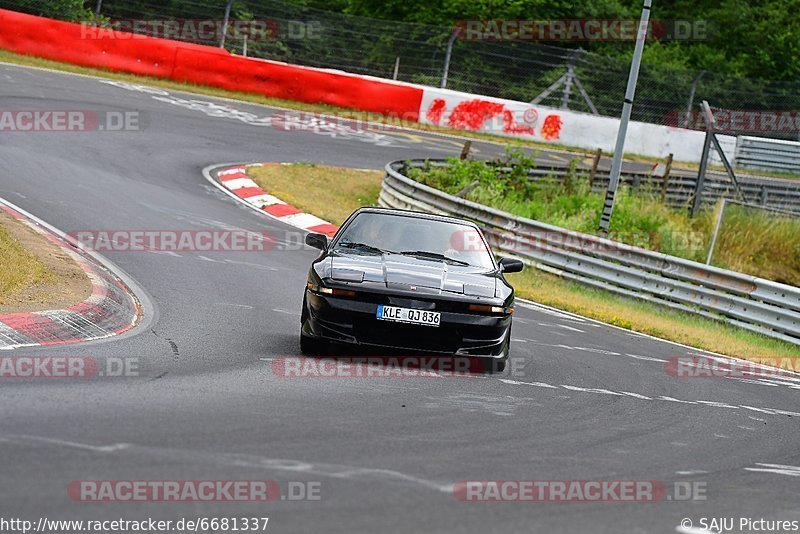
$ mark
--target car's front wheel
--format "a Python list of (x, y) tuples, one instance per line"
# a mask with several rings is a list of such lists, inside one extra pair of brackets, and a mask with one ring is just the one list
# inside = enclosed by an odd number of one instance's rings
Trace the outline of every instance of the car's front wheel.
[(303, 333), (303, 329), (308, 318), (308, 310), (305, 296), (304, 295), (301, 317), (301, 323), (300, 344), (301, 352), (306, 355), (323, 355), (327, 350), (328, 346), (328, 342), (323, 339), (308, 336)]
[(328, 345), (327, 341), (317, 338), (312, 338), (301, 333), (300, 338), (300, 346), (302, 354), (311, 355), (319, 355), (324, 354), (327, 350)]
[(483, 357), (485, 358), (481, 358), (481, 368), (484, 374), (488, 374), (499, 373), (504, 371), (506, 367), (506, 360), (502, 359), (487, 357)]

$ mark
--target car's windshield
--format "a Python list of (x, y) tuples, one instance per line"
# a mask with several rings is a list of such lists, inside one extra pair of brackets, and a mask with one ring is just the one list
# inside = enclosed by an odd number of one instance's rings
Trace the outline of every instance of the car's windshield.
[(335, 249), (362, 254), (401, 254), (429, 261), (440, 261), (455, 265), (468, 265), (486, 268), (493, 268), (493, 262), (482, 238), (476, 229), (468, 225), (415, 217), (383, 213), (365, 212), (357, 215), (345, 229), (335, 245)]

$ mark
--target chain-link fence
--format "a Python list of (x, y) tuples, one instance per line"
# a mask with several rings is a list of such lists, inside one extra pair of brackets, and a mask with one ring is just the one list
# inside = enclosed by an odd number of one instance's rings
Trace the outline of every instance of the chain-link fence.
[[(619, 116), (630, 62), (581, 50), (532, 42), (451, 40), (455, 28), (370, 19), (325, 11), (279, 0), (234, 0), (231, 4), (229, 21), (261, 21), (268, 31), (257, 34), (229, 23), (224, 47), (234, 53), (310, 66), (330, 68), (441, 87), (450, 43), (451, 51), (446, 86), (451, 89), (615, 117)], [(800, 110), (800, 83), (735, 78), (720, 73), (653, 67), (642, 64), (632, 120), (689, 127), (698, 122), (685, 119), (687, 107), (697, 110), (699, 101), (707, 100), (720, 110)], [(163, 36), (158, 21), (171, 20), (182, 21), (181, 30), (169, 37), (211, 45), (219, 45), (219, 32), (214, 35), (196, 31), (200, 21), (223, 21), (227, 0), (44, 0), (0, 0), (0, 7), (57, 18), (92, 20), (99, 5), (100, 24)], [(762, 132), (758, 135), (798, 139), (797, 127)], [(130, 23), (135, 20), (151, 22), (137, 27)]]

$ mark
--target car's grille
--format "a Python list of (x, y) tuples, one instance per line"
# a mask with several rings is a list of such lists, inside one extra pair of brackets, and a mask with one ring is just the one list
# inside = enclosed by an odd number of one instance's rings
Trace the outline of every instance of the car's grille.
[(397, 323), (376, 320), (355, 325), (355, 335), (359, 342), (363, 343), (401, 347), (417, 350), (428, 350), (440, 352), (455, 352), (460, 346), (462, 338), (457, 329), (445, 327), (435, 327)]

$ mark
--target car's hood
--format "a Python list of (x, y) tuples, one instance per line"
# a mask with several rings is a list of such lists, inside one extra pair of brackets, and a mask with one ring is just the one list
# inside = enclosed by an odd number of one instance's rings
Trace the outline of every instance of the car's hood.
[(382, 283), (388, 288), (396, 288), (406, 290), (420, 290), (424, 292), (437, 291), (491, 298), (495, 297), (497, 279), (493, 270), (474, 266), (465, 266), (449, 264), (439, 261), (417, 258), (395, 254), (373, 255), (362, 255), (336, 252), (329, 256), (329, 277), (334, 280), (349, 282), (369, 282)]

